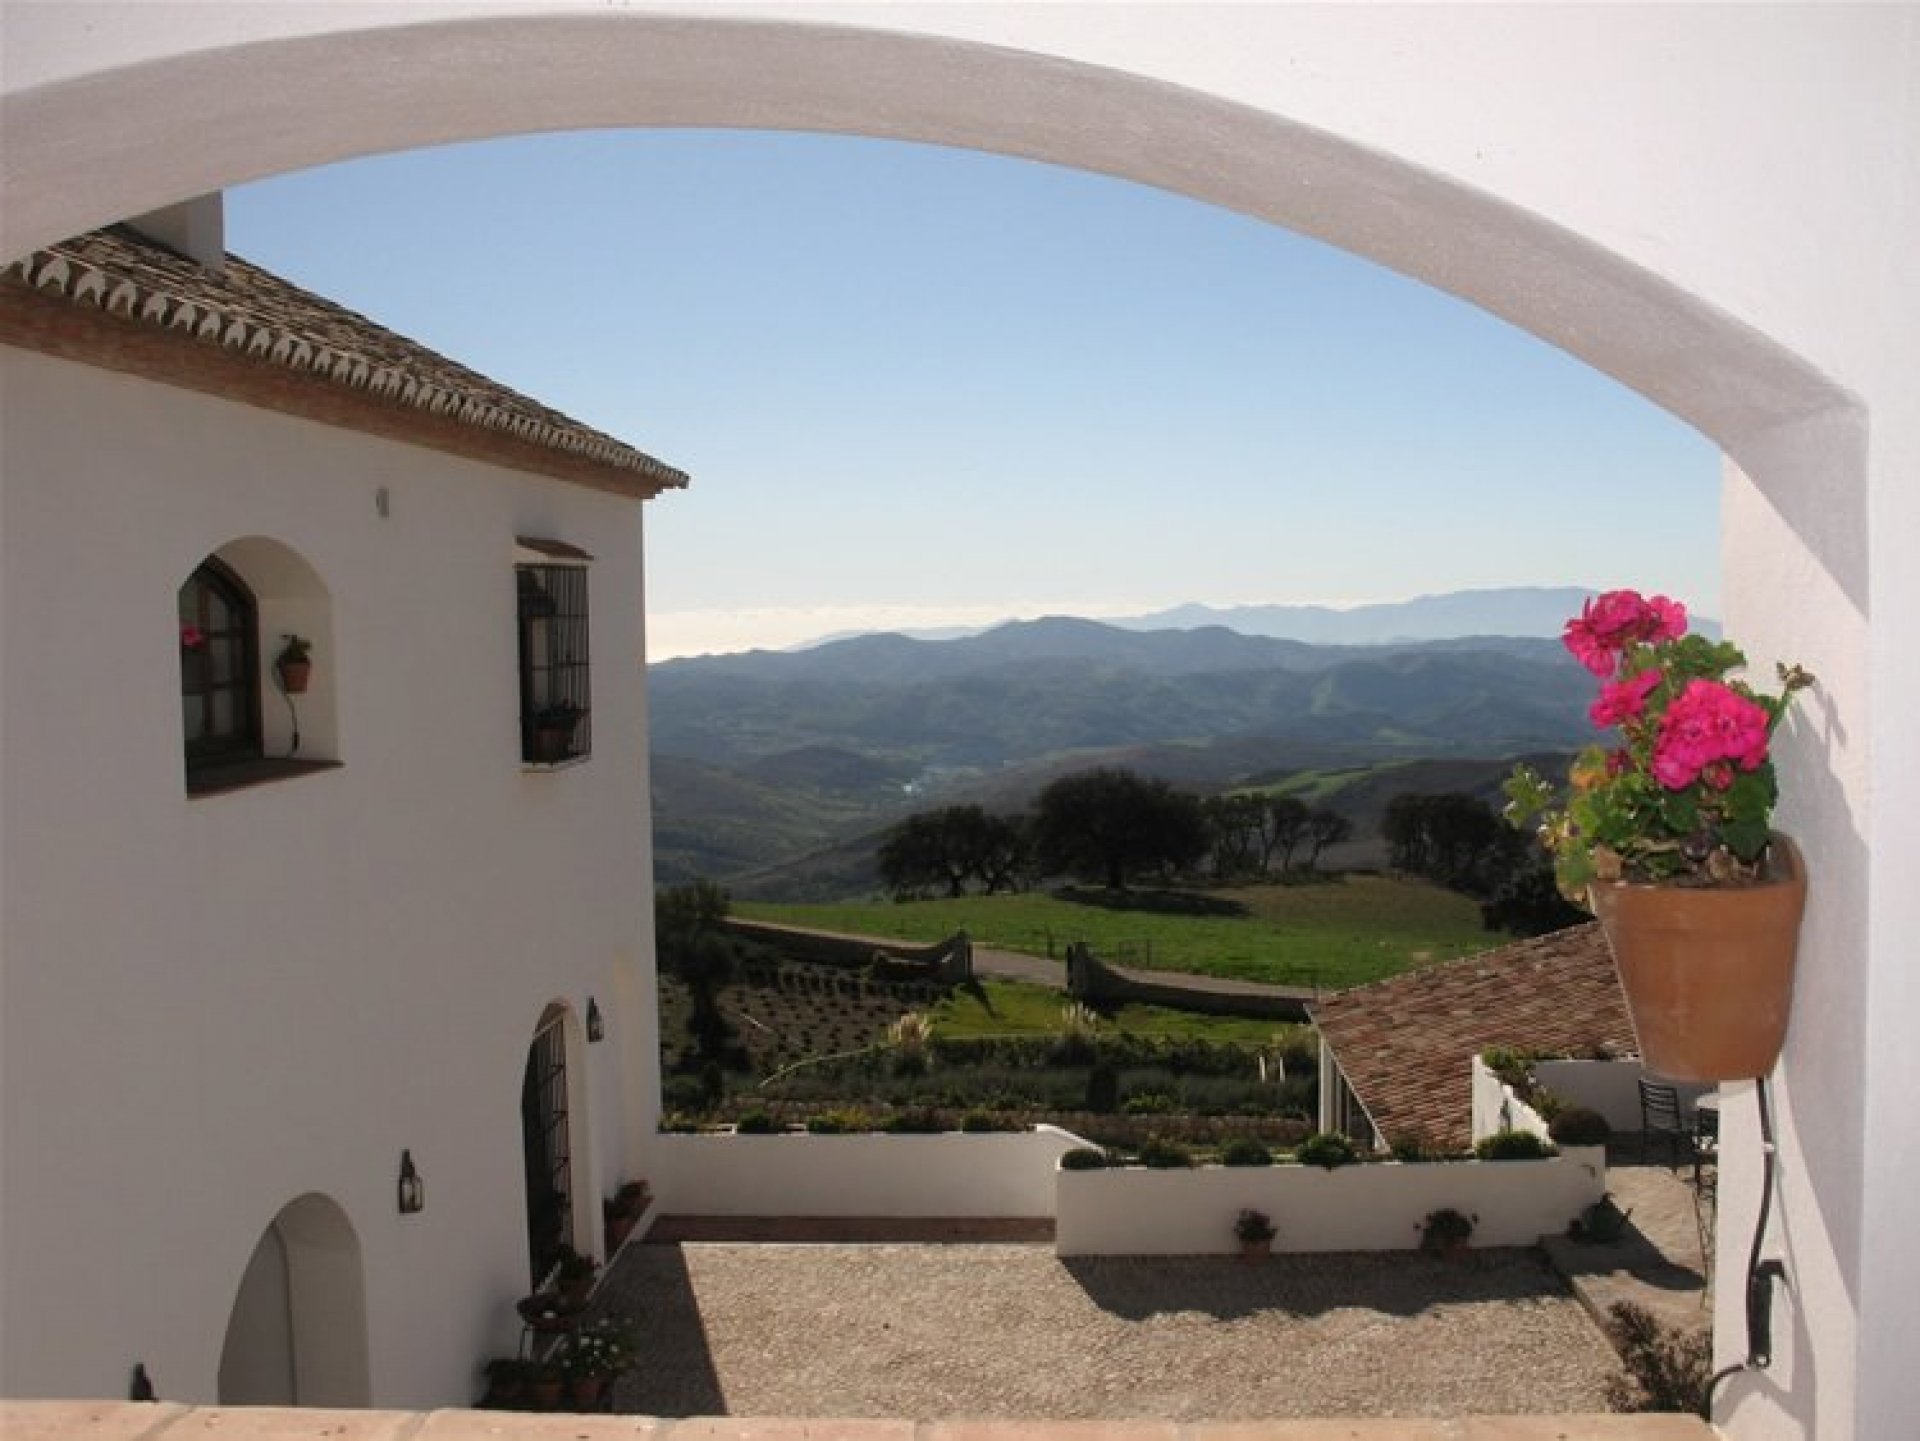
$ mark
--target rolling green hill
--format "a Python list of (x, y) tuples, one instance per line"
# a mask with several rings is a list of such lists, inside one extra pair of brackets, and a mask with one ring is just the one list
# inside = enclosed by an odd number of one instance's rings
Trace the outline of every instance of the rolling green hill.
[(1085, 940), (1099, 956), (1128, 965), (1335, 990), (1399, 972), (1415, 965), (1485, 950), (1498, 941), (1481, 928), (1475, 901), (1424, 882), (1354, 874), (1335, 882), (1243, 887), (1196, 893), (1140, 893), (1115, 898), (1104, 893), (1033, 894), (924, 901), (795, 905), (737, 902), (734, 909), (741, 917), (907, 941), (932, 942), (964, 928), (978, 945), (1060, 957), (1072, 941)]

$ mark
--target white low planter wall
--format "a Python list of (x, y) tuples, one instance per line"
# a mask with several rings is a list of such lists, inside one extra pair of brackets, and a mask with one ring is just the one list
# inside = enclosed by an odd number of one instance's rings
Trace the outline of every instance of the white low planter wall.
[(688, 1215), (759, 1216), (991, 1218), (1047, 1217), (1054, 1213), (1056, 1164), (1062, 1152), (1087, 1143), (1057, 1127), (1041, 1126), (1024, 1133), (912, 1135), (872, 1134), (830, 1135), (661, 1134), (654, 1143), (658, 1162), (652, 1179), (665, 1211)]
[(1421, 1222), (1430, 1211), (1447, 1206), (1478, 1217), (1474, 1246), (1532, 1245), (1542, 1234), (1556, 1234), (1606, 1191), (1604, 1147), (1569, 1147), (1550, 1160), (1510, 1162), (1364, 1163), (1333, 1169), (1295, 1165), (1155, 1170), (1136, 1167), (1057, 1172), (1056, 1250), (1059, 1255), (1158, 1255), (1226, 1253), (1237, 1249), (1232, 1226), (1242, 1207), (1263, 1210), (1278, 1228), (1274, 1250), (1298, 1252), (1402, 1250), (1419, 1246)]
[(1689, 1112), (1696, 1097), (1716, 1089), (1711, 1084), (1664, 1082), (1664, 1078), (1649, 1075), (1639, 1061), (1545, 1060), (1534, 1063), (1533, 1072), (1538, 1083), (1571, 1103), (1592, 1108), (1605, 1116), (1617, 1132), (1637, 1133), (1641, 1126), (1638, 1081), (1644, 1076), (1675, 1086), (1684, 1113)]
[(1547, 1123), (1477, 1056), (1472, 1059), (1472, 1136), (1475, 1142), (1503, 1130), (1518, 1130), (1532, 1133), (1544, 1140), (1550, 1139)]

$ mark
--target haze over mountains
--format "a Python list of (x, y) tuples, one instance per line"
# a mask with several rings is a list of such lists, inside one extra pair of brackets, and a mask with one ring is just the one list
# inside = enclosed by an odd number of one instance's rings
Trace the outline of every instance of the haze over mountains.
[[(1183, 628), (1059, 618), (1010, 623), (963, 639), (931, 640), (889, 634), (852, 637), (800, 650), (682, 658), (649, 667), (658, 879), (664, 883), (707, 874), (743, 894), (799, 896), (863, 888), (877, 834), (908, 811), (974, 800), (995, 809), (1021, 809), (1049, 778), (1097, 764), (1124, 764), (1201, 792), (1279, 781), (1292, 772), (1432, 759), (1489, 761), (1483, 771), (1461, 772), (1472, 789), (1520, 753), (1569, 751), (1590, 737), (1591, 678), (1567, 655), (1556, 636), (1589, 592), (1574, 590), (1477, 591), (1338, 612), (1315, 607), (1180, 608), (1166, 617), (1231, 616), (1237, 628), (1214, 622)], [(1240, 626), (1292, 627), (1319, 639), (1247, 633)]]

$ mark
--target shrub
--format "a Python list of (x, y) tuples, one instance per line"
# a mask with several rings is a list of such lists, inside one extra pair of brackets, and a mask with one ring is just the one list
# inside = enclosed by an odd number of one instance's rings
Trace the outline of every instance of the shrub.
[(1170, 1114), (1178, 1109), (1175, 1099), (1171, 1096), (1155, 1092), (1142, 1092), (1127, 1097), (1122, 1107), (1123, 1115)]
[(1085, 1088), (1085, 1106), (1088, 1111), (1098, 1114), (1110, 1114), (1118, 1108), (1118, 1071), (1111, 1063), (1103, 1061), (1095, 1064), (1088, 1071)]
[(1528, 1101), (1533, 1110), (1544, 1120), (1550, 1123), (1569, 1106), (1565, 1098), (1542, 1086), (1535, 1085)]
[(1154, 1135), (1141, 1145), (1138, 1158), (1144, 1166), (1157, 1169), (1171, 1169), (1190, 1168), (1195, 1164), (1189, 1148)]
[(872, 1129), (870, 1119), (861, 1111), (850, 1109), (835, 1109), (816, 1114), (807, 1121), (807, 1130), (812, 1134), (829, 1135), (865, 1132)]
[(698, 1111), (705, 1108), (710, 1098), (708, 1089), (699, 1076), (684, 1074), (676, 1074), (666, 1078), (662, 1086), (662, 1103), (664, 1108), (670, 1111)]
[(881, 1124), (881, 1129), (891, 1134), (939, 1134), (945, 1129), (940, 1117), (935, 1111), (927, 1107), (906, 1107), (887, 1116)]
[(1390, 1154), (1399, 1162), (1416, 1163), (1440, 1161), (1447, 1158), (1447, 1151), (1424, 1132), (1402, 1133), (1389, 1140)]
[(1549, 1133), (1553, 1141), (1562, 1146), (1604, 1145), (1611, 1136), (1611, 1126), (1604, 1115), (1588, 1107), (1572, 1106), (1561, 1111), (1550, 1120)]
[(960, 1121), (960, 1130), (965, 1133), (986, 1133), (1012, 1131), (1023, 1129), (1018, 1123), (984, 1109), (965, 1112)]
[(670, 1111), (663, 1115), (660, 1124), (661, 1131), (674, 1134), (695, 1134), (701, 1129), (699, 1118), (683, 1112)]
[(1094, 1147), (1077, 1147), (1064, 1152), (1059, 1159), (1059, 1165), (1062, 1170), (1076, 1171), (1102, 1169), (1109, 1165), (1109, 1160), (1105, 1151)]
[(735, 1124), (735, 1133), (741, 1135), (765, 1135), (781, 1133), (785, 1128), (765, 1109), (756, 1109), (745, 1112), (738, 1117)]
[(1351, 1140), (1343, 1134), (1336, 1132), (1317, 1132), (1307, 1137), (1295, 1150), (1295, 1159), (1302, 1164), (1317, 1165), (1330, 1170), (1357, 1162), (1359, 1157)]
[(1711, 1337), (1704, 1333), (1687, 1333), (1663, 1325), (1646, 1309), (1631, 1302), (1618, 1302), (1609, 1308), (1609, 1330), (1627, 1375), (1611, 1377), (1604, 1388), (1608, 1404), (1618, 1412), (1683, 1412), (1707, 1418), (1711, 1387)]
[(1226, 1143), (1221, 1152), (1221, 1160), (1224, 1165), (1235, 1167), (1260, 1167), (1273, 1165), (1273, 1157), (1269, 1148), (1258, 1140), (1247, 1137), (1237, 1137)]
[(1554, 1148), (1533, 1132), (1509, 1129), (1496, 1132), (1481, 1139), (1474, 1147), (1476, 1157), (1484, 1161), (1508, 1161), (1542, 1159), (1556, 1154)]

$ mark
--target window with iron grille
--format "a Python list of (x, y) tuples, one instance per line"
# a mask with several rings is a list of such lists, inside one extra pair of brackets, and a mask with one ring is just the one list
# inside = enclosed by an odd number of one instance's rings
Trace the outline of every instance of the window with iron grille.
[(557, 1266), (563, 1249), (573, 1245), (573, 1212), (564, 1019), (555, 1015), (542, 1025), (530, 1047), (525, 1068), (521, 1102), (531, 1289), (539, 1289)]
[(520, 716), (522, 761), (530, 765), (552, 766), (584, 758), (591, 753), (591, 705), (586, 554), (564, 543), (521, 539), (520, 546), (544, 557), (540, 562), (516, 565)]
[(182, 715), (189, 791), (215, 782), (222, 768), (260, 759), (263, 753), (259, 705), (257, 608), (252, 592), (233, 570), (211, 556), (197, 568), (178, 592), (178, 611)]

